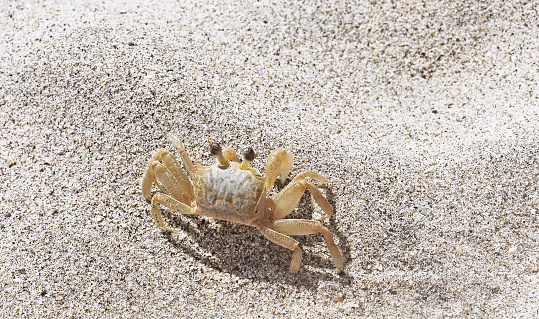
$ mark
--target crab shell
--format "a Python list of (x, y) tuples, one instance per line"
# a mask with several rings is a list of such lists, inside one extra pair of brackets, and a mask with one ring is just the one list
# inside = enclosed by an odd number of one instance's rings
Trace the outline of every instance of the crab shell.
[(239, 168), (240, 163), (230, 162), (229, 166), (222, 166), (217, 163), (208, 167), (198, 165), (194, 182), (195, 199), (199, 210), (203, 215), (236, 223), (251, 225), (257, 220), (261, 220), (264, 210), (257, 211), (257, 206), (262, 196), (265, 195), (265, 179), (259, 172), (252, 168), (242, 169)]

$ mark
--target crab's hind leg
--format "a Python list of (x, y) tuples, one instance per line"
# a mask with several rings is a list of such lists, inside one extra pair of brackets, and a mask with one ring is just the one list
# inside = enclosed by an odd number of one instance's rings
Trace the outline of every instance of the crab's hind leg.
[(290, 266), (289, 271), (294, 274), (298, 272), (300, 268), (302, 256), (302, 251), (299, 245), (299, 242), (292, 238), (269, 228), (263, 227), (258, 228), (262, 234), (268, 239), (274, 243), (291, 250), (294, 251), (291, 262)]
[(158, 226), (168, 231), (177, 232), (177, 230), (171, 228), (168, 224), (163, 218), (160, 210), (157, 204), (160, 204), (174, 211), (177, 211), (183, 214), (199, 214), (198, 210), (183, 203), (171, 197), (171, 196), (160, 193), (158, 193), (153, 196), (151, 203), (152, 203), (151, 214), (152, 212), (152, 217)]
[(305, 179), (307, 177), (317, 181), (321, 184), (327, 179), (323, 176), (313, 171), (306, 171), (299, 174), (280, 192), (275, 197), (275, 209), (272, 217), (276, 220), (281, 219), (291, 213), (298, 204), (306, 189), (308, 188), (314, 199), (324, 212), (326, 214), (321, 219), (325, 219), (331, 216), (333, 212), (333, 209), (327, 200), (320, 192), (315, 184)]
[(280, 183), (284, 184), (292, 166), (293, 162), (293, 157), (292, 152), (279, 148), (272, 151), (269, 156), (266, 165), (266, 177), (265, 188), (270, 190), (279, 175)]
[(306, 235), (321, 232), (323, 235), (327, 246), (333, 259), (335, 265), (337, 269), (337, 273), (341, 273), (344, 267), (341, 252), (334, 242), (332, 233), (319, 221), (311, 220), (283, 219), (281, 220), (276, 220), (273, 224), (273, 228), (276, 232), (287, 235)]

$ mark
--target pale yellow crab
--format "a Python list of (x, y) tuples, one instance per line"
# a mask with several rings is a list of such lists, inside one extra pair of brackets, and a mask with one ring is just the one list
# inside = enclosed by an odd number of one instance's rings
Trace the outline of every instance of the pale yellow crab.
[[(273, 199), (266, 197), (266, 190), (272, 187), (278, 176), (283, 185), (289, 173), (294, 159), (292, 153), (283, 149), (276, 149), (271, 152), (266, 164), (266, 178), (248, 165), (256, 155), (250, 147), (243, 153), (245, 159), (241, 162), (232, 148), (228, 147), (223, 150), (216, 144), (210, 145), (210, 152), (218, 159), (215, 164), (208, 167), (199, 165), (195, 167), (189, 158), (181, 142), (177, 138), (169, 137), (177, 149), (193, 183), (189, 179), (172, 154), (166, 149), (159, 149), (151, 159), (142, 181), (142, 192), (147, 201), (151, 201), (152, 216), (159, 227), (172, 232), (177, 232), (163, 220), (158, 204), (184, 214), (198, 214), (232, 222), (257, 227), (266, 238), (279, 245), (294, 251), (289, 269), (291, 273), (297, 273), (300, 268), (302, 252), (298, 242), (289, 235), (306, 235), (320, 232), (321, 231), (339, 274), (343, 269), (343, 260), (339, 249), (334, 242), (332, 233), (319, 221), (332, 216), (333, 209), (314, 183), (306, 179), (307, 177), (322, 184), (327, 179), (314, 171), (306, 171), (299, 174), (281, 191)], [(318, 220), (282, 219), (294, 210), (307, 187), (317, 203), (326, 214)], [(151, 189), (154, 182), (162, 192), (158, 192), (151, 198)]]

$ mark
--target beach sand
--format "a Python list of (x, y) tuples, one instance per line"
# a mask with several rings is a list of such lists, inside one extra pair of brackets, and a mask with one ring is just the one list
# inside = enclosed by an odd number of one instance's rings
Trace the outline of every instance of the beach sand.
[[(533, 1), (356, 1), (345, 5), (340, 1), (138, 1), (45, 1), (0, 1), (0, 318), (337, 318), (364, 317), (377, 318), (530, 318), (539, 316), (539, 191), (539, 90), (539, 15)], [(326, 224), (344, 254), (346, 274), (338, 276), (321, 234), (295, 237), (303, 248), (302, 270), (296, 275), (288, 273), (292, 252), (267, 241), (256, 228), (195, 216), (172, 215), (171, 224), (181, 231), (173, 235), (156, 227), (140, 190), (141, 179), (152, 153), (164, 146), (172, 150), (169, 134), (182, 140), (193, 162), (209, 165), (214, 161), (207, 149), (212, 141), (241, 150), (250, 145), (258, 156), (251, 165), (262, 172), (270, 151), (281, 146), (295, 155), (291, 176), (310, 169), (329, 177), (322, 191), (335, 210)], [(315, 218), (323, 213), (307, 191), (291, 218)], [(272, 196), (282, 188), (277, 186), (268, 192)]]

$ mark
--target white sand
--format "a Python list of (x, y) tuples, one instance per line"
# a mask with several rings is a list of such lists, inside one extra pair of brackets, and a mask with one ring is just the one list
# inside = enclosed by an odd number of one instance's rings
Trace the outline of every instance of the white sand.
[[(0, 317), (51, 318), (282, 317), (340, 318), (355, 315), (407, 318), (470, 317), (539, 317), (539, 192), (539, 90), (539, 16), (535, 2), (499, 1), (362, 1), (345, 6), (336, 3), (248, 1), (220, 2), (189, 1), (105, 2), (83, 1), (67, 5), (62, 1), (1, 1), (0, 11)], [(328, 224), (344, 254), (347, 276), (337, 276), (321, 234), (297, 237), (305, 251), (301, 274), (288, 274), (291, 252), (268, 242), (255, 228), (202, 218), (181, 216), (172, 223), (182, 231), (171, 236), (154, 225), (140, 191), (140, 179), (153, 150), (169, 146), (168, 133), (182, 138), (194, 162), (211, 163), (207, 145), (214, 141), (241, 149), (251, 145), (259, 155), (253, 165), (261, 171), (270, 150), (285, 146), (296, 155), (292, 175), (309, 168), (327, 175), (329, 188), (322, 190), (336, 210)], [(303, 198), (293, 218), (315, 217), (322, 213), (309, 195)]]

